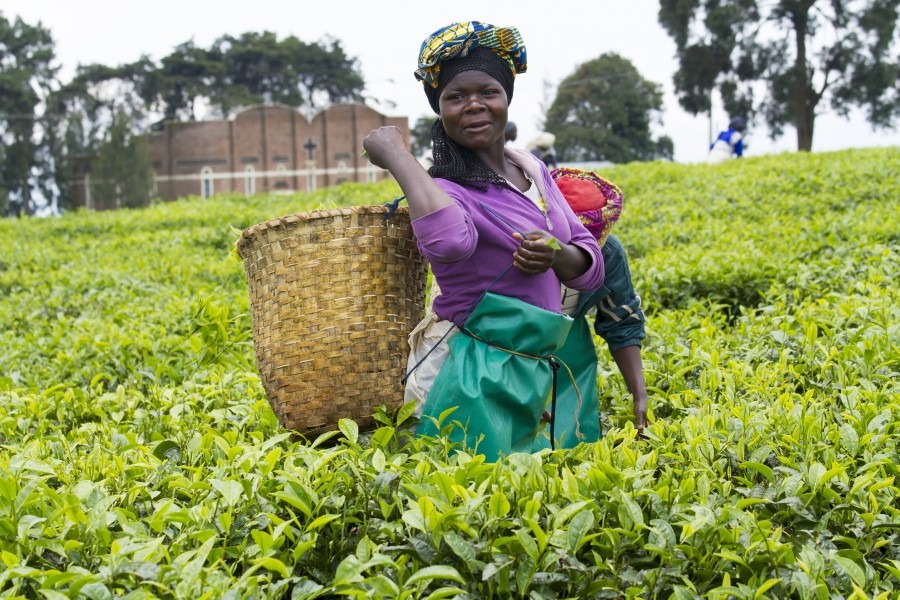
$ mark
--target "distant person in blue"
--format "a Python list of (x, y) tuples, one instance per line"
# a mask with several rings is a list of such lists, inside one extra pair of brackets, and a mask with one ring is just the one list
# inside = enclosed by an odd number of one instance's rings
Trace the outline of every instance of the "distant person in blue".
[(746, 129), (747, 123), (745, 118), (739, 116), (733, 118), (730, 123), (728, 129), (720, 133), (717, 139), (711, 144), (708, 159), (708, 163), (715, 164), (724, 162), (733, 158), (741, 158), (744, 150), (743, 135)]

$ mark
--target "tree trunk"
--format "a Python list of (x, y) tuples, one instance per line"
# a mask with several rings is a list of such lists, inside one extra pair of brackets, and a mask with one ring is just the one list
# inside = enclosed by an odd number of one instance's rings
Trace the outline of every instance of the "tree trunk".
[(34, 208), (31, 196), (30, 181), (26, 180), (25, 184), (22, 189), (22, 205), (21, 205), (23, 213), (27, 216), (33, 216), (34, 212)]
[(797, 132), (798, 151), (811, 151), (814, 130), (815, 110), (818, 99), (816, 94), (811, 85), (811, 75), (807, 67), (807, 58), (806, 39), (808, 31), (808, 14), (815, 0), (806, 0), (797, 4), (793, 17), (796, 45), (795, 76), (793, 95), (794, 122)]
[(803, 151), (807, 152), (811, 151), (814, 131), (814, 121), (815, 117), (814, 110), (808, 107), (808, 103), (804, 103), (803, 112), (797, 115), (797, 133), (798, 151)]

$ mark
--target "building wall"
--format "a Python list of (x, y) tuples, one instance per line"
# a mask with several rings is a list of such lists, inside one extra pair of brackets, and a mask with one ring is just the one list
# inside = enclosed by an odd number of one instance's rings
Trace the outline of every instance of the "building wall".
[[(148, 134), (158, 197), (167, 200), (193, 195), (207, 197), (221, 193), (233, 192), (242, 194), (277, 193), (309, 191), (347, 181), (374, 182), (390, 176), (387, 172), (370, 164), (361, 154), (362, 140), (373, 129), (385, 125), (397, 126), (409, 144), (409, 126), (407, 117), (388, 117), (363, 104), (335, 105), (319, 113), (310, 121), (300, 112), (288, 106), (254, 106), (243, 110), (226, 120), (191, 122), (165, 121), (161, 128)], [(88, 186), (91, 161), (82, 160), (72, 174), (73, 205), (91, 207)]]

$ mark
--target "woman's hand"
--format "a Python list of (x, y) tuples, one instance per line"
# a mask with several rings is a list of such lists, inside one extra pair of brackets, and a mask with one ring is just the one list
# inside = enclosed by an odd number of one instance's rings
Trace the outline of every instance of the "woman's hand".
[(392, 126), (384, 126), (370, 132), (363, 140), (363, 146), (364, 152), (370, 162), (377, 167), (391, 170), (391, 161), (398, 156), (409, 154), (404, 140), (399, 128)]
[(647, 411), (647, 399), (646, 395), (639, 395), (634, 397), (633, 406), (635, 418), (635, 428), (637, 429), (639, 438), (643, 437), (643, 432), (647, 425), (646, 415)]
[(520, 244), (514, 253), (514, 267), (523, 272), (532, 275), (544, 273), (553, 266), (556, 250), (548, 244), (554, 239), (552, 235), (544, 231), (538, 230), (527, 232), (525, 237), (518, 233), (512, 233), (515, 239), (520, 240)]
[(552, 268), (561, 281), (568, 281), (582, 275), (589, 267), (591, 259), (587, 252), (576, 245), (559, 243), (550, 233), (540, 230), (526, 232), (525, 237), (518, 233), (513, 233), (513, 237), (521, 242), (514, 255), (514, 266), (519, 270), (525, 273), (534, 275), (542, 273)]
[(443, 208), (454, 205), (454, 201), (435, 183), (424, 168), (408, 150), (403, 136), (397, 127), (385, 126), (372, 131), (363, 139), (363, 149), (369, 160), (374, 166), (388, 170), (400, 186), (408, 201), (410, 218), (414, 220)]

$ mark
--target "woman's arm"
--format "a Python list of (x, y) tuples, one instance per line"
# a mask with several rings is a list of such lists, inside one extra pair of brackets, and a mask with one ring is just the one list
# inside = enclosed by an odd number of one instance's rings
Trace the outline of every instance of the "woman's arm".
[(616, 235), (609, 235), (602, 251), (606, 276), (604, 287), (587, 300), (597, 308), (594, 330), (607, 342), (610, 351), (633, 399), (636, 428), (641, 432), (646, 425), (647, 393), (641, 354), (641, 342), (646, 335), (640, 299), (634, 291), (626, 251)]
[(388, 170), (397, 181), (406, 196), (409, 206), (410, 218), (414, 220), (446, 207), (454, 205), (454, 201), (436, 184), (421, 165), (407, 149), (399, 128), (392, 126), (385, 126), (371, 131), (363, 141), (363, 148), (370, 162), (374, 165)]
[(635, 426), (641, 433), (646, 426), (647, 394), (642, 364), (641, 346), (628, 346), (619, 349), (612, 353), (615, 361), (633, 398), (635, 421)]

